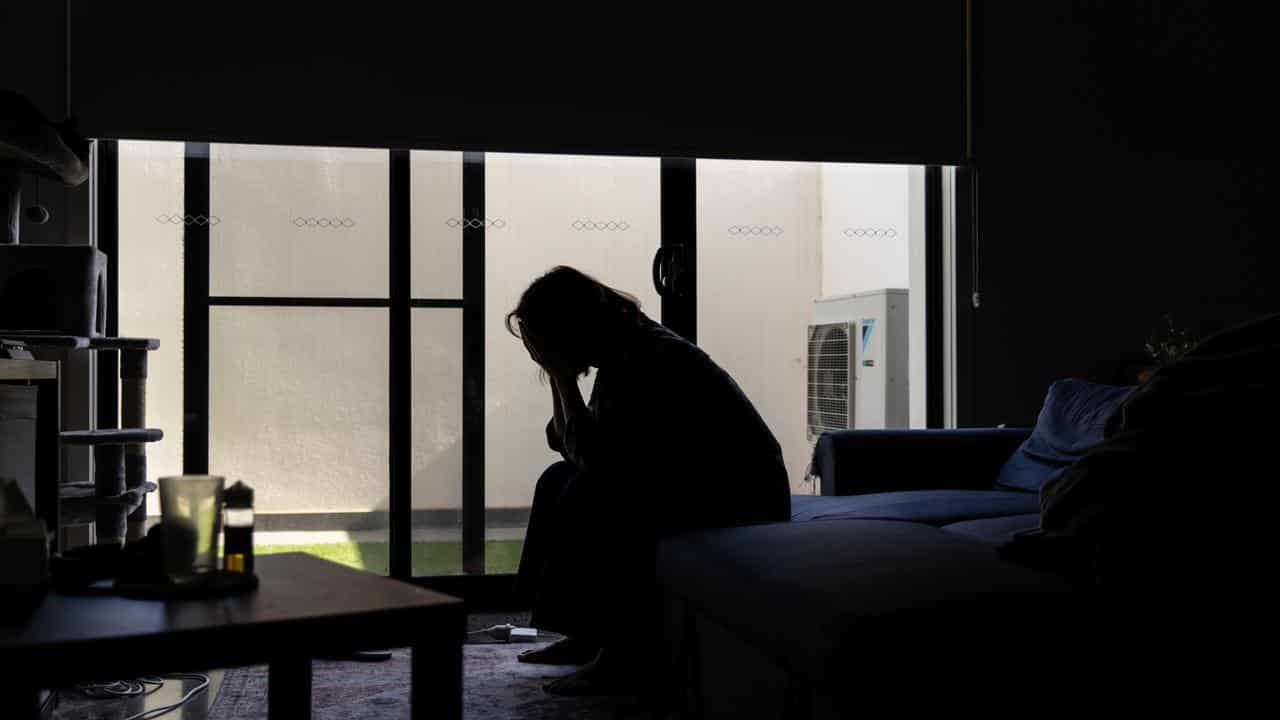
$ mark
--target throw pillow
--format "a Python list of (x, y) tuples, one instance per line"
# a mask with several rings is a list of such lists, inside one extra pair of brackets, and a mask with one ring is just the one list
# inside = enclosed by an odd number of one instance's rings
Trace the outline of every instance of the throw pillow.
[(996, 483), (998, 487), (1036, 492), (1048, 481), (1062, 472), (1089, 451), (1103, 442), (1107, 422), (1133, 388), (1098, 384), (1076, 379), (1057, 380), (1050, 386), (1032, 434), (1014, 453), (999, 471)]

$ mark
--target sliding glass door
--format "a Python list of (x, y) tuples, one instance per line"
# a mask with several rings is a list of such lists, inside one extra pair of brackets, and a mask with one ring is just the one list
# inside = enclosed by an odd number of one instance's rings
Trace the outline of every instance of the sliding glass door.
[[(545, 445), (543, 428), (550, 411), (550, 393), (518, 339), (507, 334), (503, 320), (530, 281), (555, 266), (567, 263), (636, 296), (651, 316), (662, 314), (649, 269), (660, 239), (660, 180), (658, 159), (329, 148), (120, 142), (117, 190), (120, 208), (121, 332), (161, 337), (149, 403), (171, 441), (155, 450), (152, 469), (162, 474), (208, 471), (246, 482), (256, 489), (258, 552), (305, 551), (367, 570), (411, 577), (512, 572), (517, 564), (536, 478), (556, 457)], [(408, 242), (408, 286), (402, 298), (394, 289), (398, 243)], [(409, 531), (395, 537), (395, 503), (400, 489)], [(396, 342), (396, 308), (408, 311), (407, 342)], [(393, 544), (408, 541), (408, 567), (396, 572)], [(398, 488), (397, 462), (407, 464), (407, 488)], [(408, 231), (397, 237), (396, 213), (407, 215)], [(401, 416), (393, 408), (407, 393), (409, 412)], [(408, 162), (408, 172), (396, 174), (396, 152)], [(402, 448), (390, 439), (407, 430), (408, 444)], [(396, 204), (396, 195), (409, 198), (407, 211)]]
[[(557, 456), (546, 447), (543, 428), (551, 412), (551, 391), (503, 320), (530, 281), (557, 265), (572, 265), (638, 298), (645, 312), (697, 342), (734, 376), (763, 413), (784, 449), (795, 492), (814, 492), (804, 475), (813, 436), (812, 330), (829, 300), (887, 290), (903, 293), (902, 381), (909, 426), (926, 424), (924, 368), (925, 267), (932, 238), (926, 230), (924, 167), (402, 150), (119, 142), (119, 175), (97, 183), (119, 199), (120, 332), (161, 338), (151, 377), (150, 416), (168, 435), (151, 453), (153, 474), (208, 471), (251, 484), (257, 491), (259, 553), (300, 549), (371, 571), (412, 578), (509, 574), (516, 568), (536, 478)], [(884, 324), (864, 341), (883, 342)]]

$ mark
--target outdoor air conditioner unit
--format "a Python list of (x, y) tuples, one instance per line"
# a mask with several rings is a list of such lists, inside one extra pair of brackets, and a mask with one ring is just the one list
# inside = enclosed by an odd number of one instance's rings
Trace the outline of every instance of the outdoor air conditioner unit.
[(807, 433), (811, 441), (828, 430), (902, 428), (909, 427), (908, 364), (908, 290), (885, 289), (815, 300), (813, 322), (808, 329), (808, 372)]

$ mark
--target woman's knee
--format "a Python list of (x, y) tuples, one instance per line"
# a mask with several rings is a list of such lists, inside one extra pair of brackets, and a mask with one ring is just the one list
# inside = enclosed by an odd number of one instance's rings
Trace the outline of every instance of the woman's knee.
[(535, 489), (535, 502), (545, 497), (549, 499), (559, 498), (570, 481), (577, 472), (576, 466), (567, 461), (557, 461), (545, 469), (538, 480)]
[(551, 463), (543, 472), (540, 480), (551, 477), (558, 478), (569, 478), (577, 472), (577, 467), (571, 462), (565, 460), (561, 460)]

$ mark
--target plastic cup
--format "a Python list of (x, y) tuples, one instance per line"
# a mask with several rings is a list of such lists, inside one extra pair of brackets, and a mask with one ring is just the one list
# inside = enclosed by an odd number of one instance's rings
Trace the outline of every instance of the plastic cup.
[(163, 554), (165, 571), (173, 582), (193, 582), (217, 568), (218, 542), (221, 533), (224, 478), (220, 476), (198, 475), (160, 477), (159, 484), (163, 533)]

